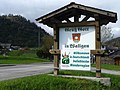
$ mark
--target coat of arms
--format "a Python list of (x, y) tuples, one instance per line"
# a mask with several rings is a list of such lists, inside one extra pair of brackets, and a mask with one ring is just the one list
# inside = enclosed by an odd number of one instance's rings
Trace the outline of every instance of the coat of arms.
[(74, 42), (77, 43), (80, 41), (80, 35), (82, 34), (78, 33), (73, 33), (72, 36)]

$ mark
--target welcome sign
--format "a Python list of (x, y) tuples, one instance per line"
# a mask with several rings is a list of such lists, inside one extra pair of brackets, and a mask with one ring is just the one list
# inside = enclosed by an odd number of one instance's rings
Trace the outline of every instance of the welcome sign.
[(86, 26), (84, 27), (72, 27), (60, 28), (59, 31), (59, 48), (61, 51), (61, 58), (60, 67), (61, 69), (72, 70), (90, 70), (90, 50), (95, 50), (95, 27), (93, 26)]
[(78, 50), (80, 51), (76, 50), (61, 50), (61, 63), (60, 67), (61, 69), (70, 70), (90, 70), (90, 50)]

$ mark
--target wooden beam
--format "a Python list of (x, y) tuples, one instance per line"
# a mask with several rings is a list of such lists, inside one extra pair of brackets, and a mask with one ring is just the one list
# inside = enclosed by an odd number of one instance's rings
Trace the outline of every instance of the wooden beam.
[[(59, 47), (59, 30), (57, 29), (59, 29), (55, 23), (54, 28), (54, 49), (58, 49)], [(59, 68), (59, 55), (58, 54), (54, 54), (54, 67), (56, 67), (58, 68), (54, 68), (54, 75), (58, 75), (59, 73), (59, 69), (56, 69)]]
[(90, 18), (90, 16), (86, 16), (81, 22), (86, 21)]
[(51, 49), (48, 51), (52, 54), (60, 54), (62, 52), (58, 49)]
[(69, 23), (71, 22), (69, 19), (69, 18), (64, 19)]
[(105, 51), (100, 49), (95, 49), (97, 50), (91, 50), (91, 54), (98, 55), (99, 56), (103, 55)]
[(86, 22), (76, 22), (72, 23), (74, 22), (68, 23), (62, 23), (58, 24), (58, 27), (71, 27), (84, 26), (95, 26), (96, 24), (96, 22), (94, 21), (86, 21), (88, 22), (84, 21)]
[(111, 17), (113, 17), (113, 19), (116, 15), (116, 13), (103, 10), (102, 10), (95, 8), (90, 7), (86, 6), (88, 7), (81, 5), (73, 5), (71, 6), (71, 5), (63, 8), (60, 8), (60, 9), (50, 13), (49, 14), (42, 17), (38, 19), (36, 19), (40, 22), (45, 19), (47, 19), (59, 14), (64, 12), (71, 8), (75, 8), (86, 11), (86, 12), (90, 12), (97, 13)]
[(63, 22), (55, 18), (51, 18), (50, 21), (52, 23), (57, 24), (55, 23), (59, 23)]
[[(101, 55), (100, 56), (104, 54), (105, 51), (100, 49), (95, 49), (97, 50), (91, 50), (91, 54), (97, 55)], [(52, 54), (61, 54), (61, 50), (57, 49), (51, 49), (48, 51)]]
[(79, 19), (80, 15), (74, 15), (74, 22), (79, 22)]
[(99, 21), (100, 19), (99, 14), (94, 14), (95, 21)]
[[(100, 55), (96, 55), (95, 59), (96, 57), (96, 77), (99, 78), (101, 77), (101, 56)], [(101, 49), (100, 35), (100, 29), (99, 20), (96, 25), (96, 49)]]
[(75, 13), (73, 10), (69, 10), (71, 11), (68, 11), (64, 13), (63, 13), (58, 17), (60, 21), (61, 20), (62, 21), (67, 19), (73, 17)]
[(105, 19), (104, 20), (100, 20), (100, 26), (105, 25), (107, 25), (109, 22), (109, 20)]

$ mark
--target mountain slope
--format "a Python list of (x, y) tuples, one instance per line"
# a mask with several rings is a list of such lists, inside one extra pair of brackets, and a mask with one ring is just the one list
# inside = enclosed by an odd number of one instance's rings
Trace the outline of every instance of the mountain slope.
[(107, 45), (116, 47), (120, 47), (120, 37), (116, 37), (118, 38), (115, 38), (104, 43)]
[(10, 15), (12, 14), (8, 15), (0, 16), (0, 43), (9, 43), (13, 45), (16, 45), (24, 47), (36, 47), (38, 44), (38, 32), (40, 29), (41, 38), (46, 35), (50, 35), (46, 32), (40, 27), (38, 27), (35, 23), (31, 22), (25, 18), (19, 15)]

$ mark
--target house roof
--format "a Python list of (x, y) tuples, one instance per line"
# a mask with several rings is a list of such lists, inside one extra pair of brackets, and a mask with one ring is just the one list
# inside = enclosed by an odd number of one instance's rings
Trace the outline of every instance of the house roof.
[(87, 17), (85, 18), (86, 20), (90, 17), (95, 18), (96, 15), (99, 17), (100, 25), (104, 25), (109, 23), (110, 22), (115, 23), (117, 20), (117, 13), (113, 12), (100, 9), (96, 8), (83, 5), (72, 2), (72, 3), (69, 4), (50, 13), (47, 14), (36, 19), (37, 22), (45, 24), (49, 26), (51, 26), (51, 24), (60, 23), (64, 20), (69, 20), (67, 19), (77, 15), (77, 16), (81, 17), (79, 16), (84, 15)]
[(106, 46), (106, 50), (118, 50), (120, 48), (118, 47), (112, 47), (108, 46), (107, 48)]
[(114, 52), (109, 54), (109, 56), (113, 58), (120, 57), (120, 49), (119, 49)]

